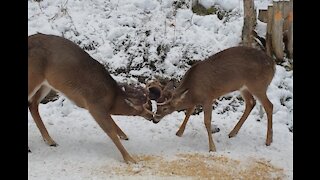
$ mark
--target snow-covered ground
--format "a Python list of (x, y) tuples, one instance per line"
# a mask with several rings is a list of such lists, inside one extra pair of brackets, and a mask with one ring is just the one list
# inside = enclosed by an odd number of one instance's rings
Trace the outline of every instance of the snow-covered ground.
[[(236, 137), (228, 139), (228, 134), (241, 116), (245, 105), (236, 98), (240, 93), (232, 93), (233, 98), (220, 98), (212, 113), (212, 124), (220, 128), (220, 132), (212, 134), (218, 151), (213, 153), (208, 153), (208, 139), (203, 120), (203, 113), (191, 117), (183, 136), (178, 138), (175, 134), (184, 117), (184, 112), (175, 112), (167, 116), (158, 125), (139, 117), (113, 116), (117, 124), (129, 137), (129, 141), (121, 141), (127, 150), (139, 162), (135, 164), (125, 164), (119, 151), (86, 110), (77, 107), (62, 96), (57, 101), (39, 105), (39, 111), (51, 136), (60, 146), (51, 148), (45, 144), (29, 113), (28, 143), (32, 153), (28, 153), (28, 173), (29, 179), (137, 179), (194, 179), (211, 177), (217, 179), (293, 179), (293, 134), (289, 130), (293, 125), (293, 71), (287, 71), (281, 66), (277, 66), (277, 70), (267, 94), (274, 105), (273, 120), (273, 143), (267, 147), (265, 143), (267, 125), (266, 116), (260, 117), (260, 103), (257, 104)], [(242, 0), (202, 0), (203, 6), (219, 5), (231, 14), (221, 20), (216, 15), (198, 16), (189, 9), (173, 9), (173, 0), (99, 0), (92, 1), (84, 0), (44, 0), (39, 3), (28, 0), (28, 35), (38, 32), (63, 36), (77, 43), (96, 59), (105, 65), (117, 81), (137, 82), (137, 76), (153, 77), (158, 76), (180, 78), (190, 66), (186, 63), (191, 60), (201, 60), (221, 50), (238, 44), (241, 40), (243, 17)], [(258, 8), (266, 8), (270, 1), (258, 0), (254, 2)], [(258, 29), (262, 35), (265, 30), (265, 23), (258, 22)]]

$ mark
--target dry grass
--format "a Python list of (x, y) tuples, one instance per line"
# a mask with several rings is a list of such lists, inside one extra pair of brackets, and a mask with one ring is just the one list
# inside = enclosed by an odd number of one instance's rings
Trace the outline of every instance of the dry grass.
[(243, 162), (223, 156), (218, 156), (195, 154), (178, 154), (176, 157), (168, 159), (158, 156), (142, 155), (133, 157), (140, 163), (136, 164), (123, 165), (115, 167), (103, 167), (104, 172), (112, 173), (117, 176), (122, 176), (141, 177), (145, 176), (168, 177), (178, 177), (186, 179), (212, 179), (227, 180), (231, 179), (260, 180), (279, 179), (283, 179), (284, 175), (283, 169), (274, 166), (268, 162), (262, 159), (249, 159)]

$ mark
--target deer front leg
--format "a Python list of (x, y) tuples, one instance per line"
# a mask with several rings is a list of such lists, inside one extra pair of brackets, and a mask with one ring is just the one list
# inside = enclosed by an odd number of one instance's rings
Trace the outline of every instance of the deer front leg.
[(203, 106), (204, 114), (204, 123), (207, 130), (209, 143), (209, 152), (211, 151), (215, 152), (216, 150), (215, 144), (214, 144), (211, 131), (211, 126), (212, 110), (212, 106), (211, 104), (207, 104)]
[(187, 123), (190, 117), (194, 110), (194, 107), (187, 109), (186, 114), (186, 116), (178, 131), (176, 133), (177, 136), (181, 137), (183, 134)]
[(118, 137), (117, 129), (113, 120), (109, 114), (104, 110), (100, 108), (100, 109), (96, 107), (92, 107), (89, 111), (99, 125), (104, 131), (111, 139), (118, 149), (122, 155), (126, 163), (133, 162), (131, 163), (136, 163), (136, 162), (129, 154), (121, 143), (119, 138)]

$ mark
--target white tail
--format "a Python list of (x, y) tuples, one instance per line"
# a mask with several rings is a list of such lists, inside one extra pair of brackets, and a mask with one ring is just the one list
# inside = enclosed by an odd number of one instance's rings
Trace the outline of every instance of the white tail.
[(134, 97), (124, 91), (116, 82), (102, 65), (91, 57), (84, 51), (74, 43), (61, 37), (51, 35), (37, 34), (28, 37), (28, 101), (31, 114), (45, 141), (52, 146), (57, 145), (49, 135), (43, 123), (38, 111), (38, 106), (40, 102), (49, 92), (52, 89), (62, 93), (71, 100), (78, 106), (87, 109), (99, 125), (112, 140), (121, 153), (125, 161), (135, 162), (135, 160), (130, 156), (121, 143), (118, 136), (123, 139), (128, 139), (126, 135), (116, 124), (110, 115), (135, 115), (142, 116), (149, 120), (153, 120), (153, 114), (151, 111), (151, 103), (146, 93), (135, 93)]
[[(189, 118), (197, 105), (202, 105), (204, 113), (204, 121), (207, 131), (209, 139), (209, 151), (217, 151), (212, 139), (211, 128), (212, 105), (215, 99), (232, 91), (239, 90), (246, 104), (245, 110), (239, 121), (229, 135), (229, 137), (234, 137), (238, 132), (252, 110), (256, 103), (253, 95), (262, 103), (267, 115), (268, 123), (266, 145), (270, 145), (272, 141), (272, 117), (273, 105), (269, 100), (266, 93), (268, 87), (273, 78), (275, 71), (275, 64), (273, 60), (263, 52), (259, 50), (247, 47), (234, 47), (222, 51), (214, 55), (203, 61), (198, 62), (187, 71), (180, 84), (177, 88), (169, 90), (165, 93), (159, 93), (159, 99), (167, 99), (161, 96), (169, 95), (169, 100), (157, 104), (157, 110), (154, 121), (156, 123), (166, 115), (172, 113), (173, 111), (186, 109), (186, 116), (181, 126), (175, 135), (182, 136)], [(152, 86), (155, 87), (162, 87), (160, 86)]]

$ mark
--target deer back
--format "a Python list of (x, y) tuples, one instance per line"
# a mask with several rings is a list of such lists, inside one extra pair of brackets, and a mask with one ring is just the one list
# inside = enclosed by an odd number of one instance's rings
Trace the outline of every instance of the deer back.
[[(127, 100), (134, 99), (137, 97), (130, 97), (118, 86), (117, 82), (113, 79), (104, 66), (94, 59), (77, 45), (71, 41), (64, 38), (52, 35), (36, 34), (28, 37), (28, 74), (29, 84), (33, 84), (46, 85), (62, 93), (80, 107), (86, 108), (88, 103), (100, 103), (113, 114), (134, 115), (141, 113), (135, 110), (139, 109), (140, 111), (143, 104), (128, 104)], [(131, 106), (137, 105), (136, 109)]]
[(186, 73), (181, 82), (180, 86), (175, 89), (174, 94), (175, 97), (180, 96), (184, 91), (189, 90), (188, 95), (189, 96), (196, 100), (203, 100), (209, 98), (215, 98), (225, 94), (239, 89), (244, 86), (249, 87), (253, 90), (258, 86), (262, 86), (266, 89), (274, 76), (275, 68), (275, 64), (272, 58), (263, 52), (254, 48), (238, 46), (240, 47), (235, 47), (224, 50), (208, 58), (193, 65)]

